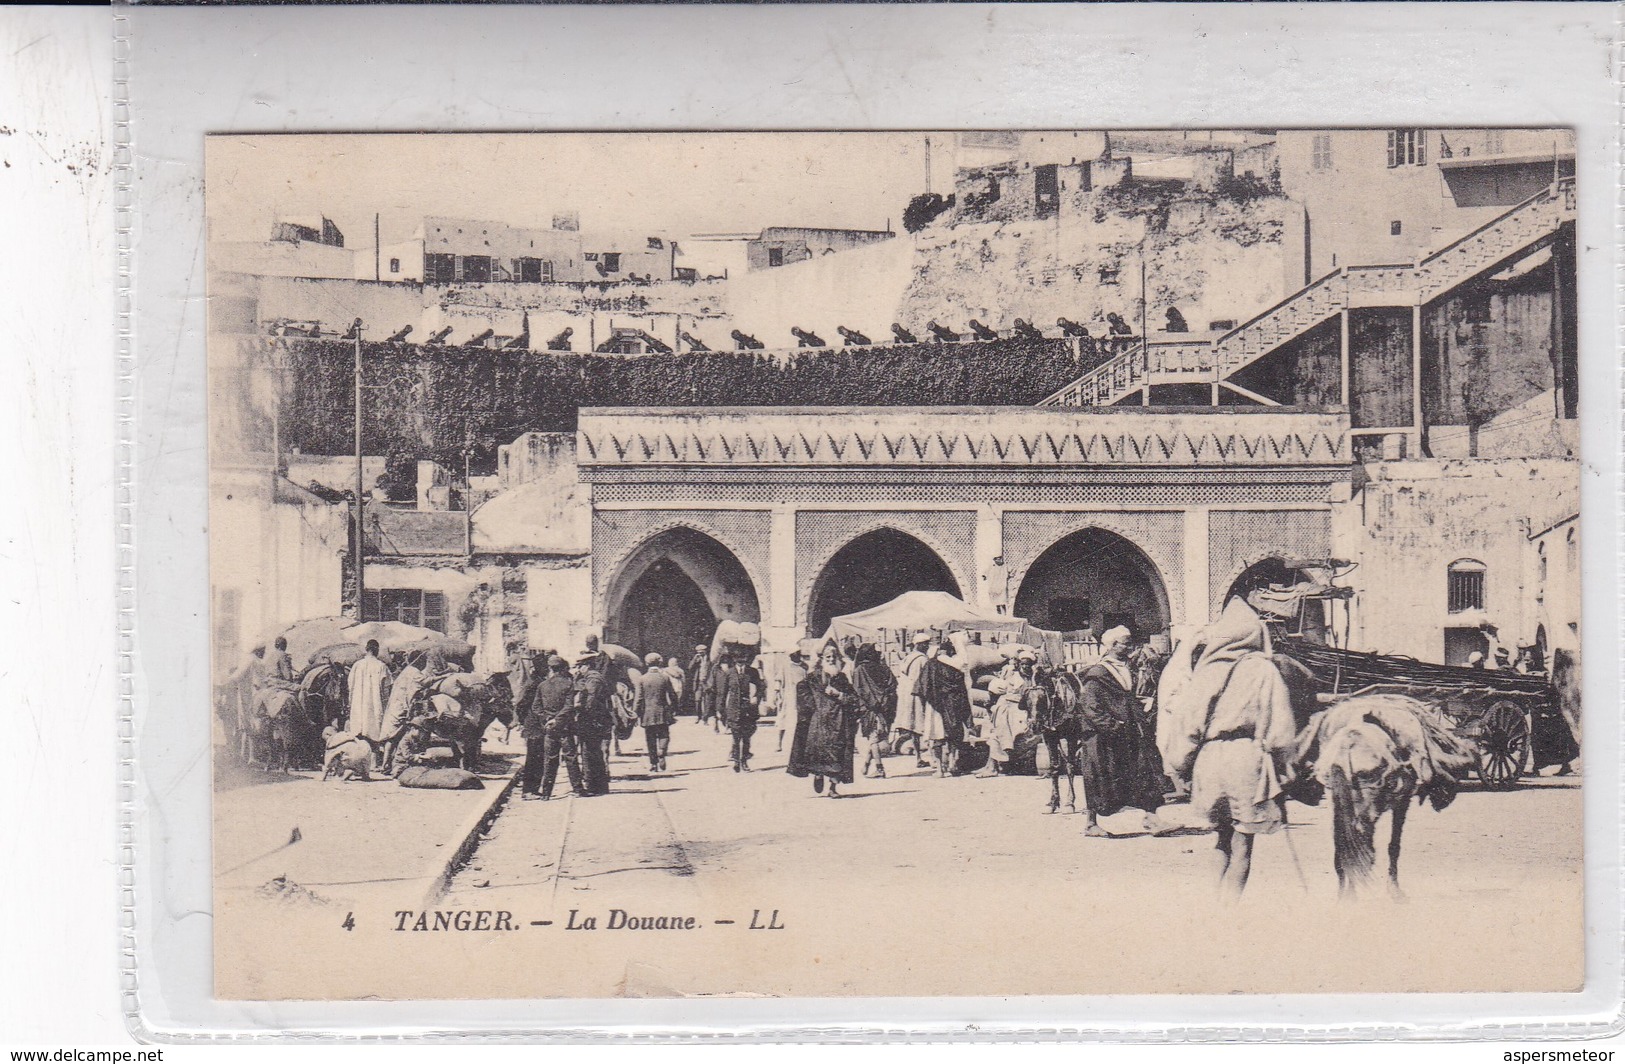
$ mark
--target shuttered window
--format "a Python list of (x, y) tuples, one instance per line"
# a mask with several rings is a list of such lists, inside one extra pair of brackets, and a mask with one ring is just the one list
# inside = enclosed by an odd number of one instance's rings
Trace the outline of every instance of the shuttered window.
[(1426, 165), (1426, 150), (1425, 131), (1418, 129), (1401, 129), (1387, 131), (1387, 167), (1392, 168), (1409, 165)]

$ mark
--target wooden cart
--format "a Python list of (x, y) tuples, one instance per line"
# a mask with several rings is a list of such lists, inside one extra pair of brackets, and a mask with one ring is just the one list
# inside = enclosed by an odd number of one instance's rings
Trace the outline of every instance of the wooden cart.
[(1409, 657), (1350, 651), (1291, 636), (1277, 636), (1275, 648), (1307, 668), (1323, 701), (1338, 701), (1359, 694), (1379, 692), (1403, 694), (1436, 707), (1450, 720), (1456, 733), (1477, 749), (1477, 776), (1488, 789), (1509, 789), (1532, 768), (1565, 763), (1576, 756), (1573, 737), (1559, 708), (1555, 690), (1545, 676), (1427, 663)]

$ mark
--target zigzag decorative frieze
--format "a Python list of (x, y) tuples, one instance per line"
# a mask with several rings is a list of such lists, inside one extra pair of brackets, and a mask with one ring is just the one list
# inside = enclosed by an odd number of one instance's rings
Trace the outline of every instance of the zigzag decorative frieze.
[[(625, 432), (595, 428), (594, 418), (584, 418), (580, 432), (582, 462), (592, 465), (805, 466), (892, 466), (1255, 465), (1347, 463), (1350, 459), (1345, 422), (1337, 415), (1285, 414), (1234, 418), (1217, 415), (1184, 415), (1183, 425), (1166, 425), (1152, 431), (1105, 425), (1094, 431), (1069, 431), (1058, 428), (1035, 432), (999, 432), (978, 428), (923, 428), (898, 434), (825, 425), (820, 432), (749, 430), (735, 436), (709, 430), (702, 424), (670, 432), (658, 423), (667, 418), (630, 415), (612, 421), (646, 420), (647, 424)], [(932, 423), (951, 416), (932, 413), (921, 418)], [(1220, 422), (1209, 430), (1201, 426), (1203, 421)]]

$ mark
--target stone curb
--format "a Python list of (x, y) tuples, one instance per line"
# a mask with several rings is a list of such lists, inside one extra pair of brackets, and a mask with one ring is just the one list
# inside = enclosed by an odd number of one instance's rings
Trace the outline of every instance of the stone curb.
[(463, 868), (478, 847), (481, 835), (486, 832), (503, 808), (522, 778), (522, 761), (519, 761), (489, 803), (474, 817), (460, 837), (457, 846), (446, 860), (425, 894), (421, 909), (426, 910), (433, 909), (444, 897), (454, 876)]

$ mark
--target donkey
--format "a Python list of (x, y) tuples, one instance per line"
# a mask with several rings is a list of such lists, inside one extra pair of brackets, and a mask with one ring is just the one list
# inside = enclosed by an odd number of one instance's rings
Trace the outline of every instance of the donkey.
[(1339, 881), (1339, 896), (1348, 900), (1375, 885), (1375, 838), (1377, 823), (1385, 812), (1391, 817), (1388, 851), (1387, 890), (1396, 899), (1403, 898), (1398, 872), (1404, 824), (1412, 797), (1441, 811), (1454, 801), (1461, 776), (1473, 762), (1473, 750), (1451, 732), (1447, 721), (1437, 710), (1408, 696), (1376, 693), (1354, 696), (1315, 716), (1299, 736), (1297, 754), (1301, 774), (1313, 777), (1332, 798), (1335, 866)]

